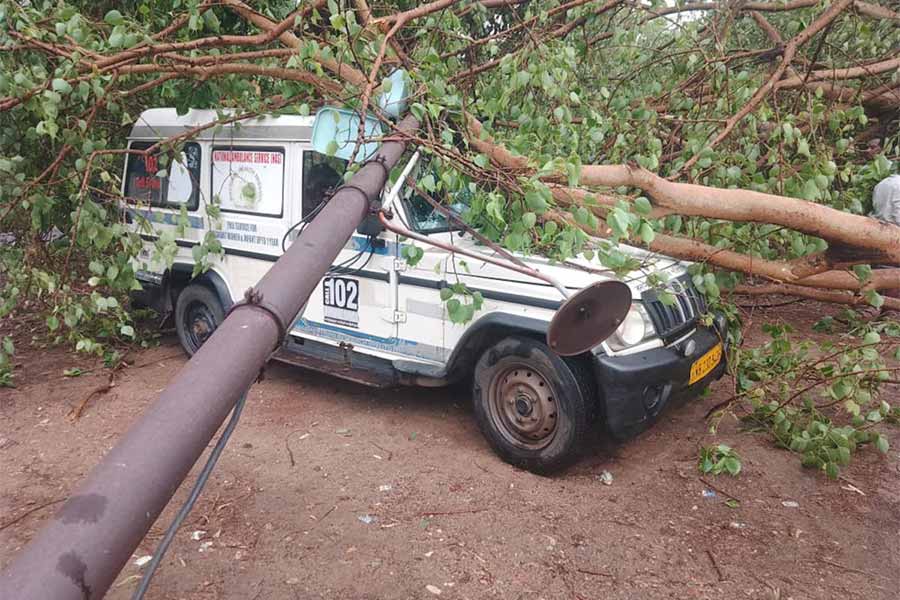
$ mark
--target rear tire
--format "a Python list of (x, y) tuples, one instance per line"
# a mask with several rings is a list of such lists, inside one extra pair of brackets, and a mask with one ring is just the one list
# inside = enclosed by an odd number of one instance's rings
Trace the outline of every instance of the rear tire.
[(175, 327), (180, 342), (187, 355), (192, 356), (212, 334), (215, 330), (225, 319), (225, 313), (221, 302), (215, 292), (205, 286), (196, 283), (187, 286), (179, 294), (176, 302), (175, 315)]
[(487, 440), (500, 457), (511, 464), (541, 474), (549, 474), (571, 465), (578, 459), (588, 441), (592, 399), (570, 365), (541, 342), (526, 337), (509, 337), (483, 352), (475, 367), (473, 386), (474, 411), (478, 425)]

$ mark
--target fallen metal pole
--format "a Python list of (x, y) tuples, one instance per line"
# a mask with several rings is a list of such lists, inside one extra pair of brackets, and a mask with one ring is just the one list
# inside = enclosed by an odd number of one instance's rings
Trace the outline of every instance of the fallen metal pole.
[[(340, 188), (312, 222), (239, 305), (230, 314), (163, 392), (159, 399), (123, 437), (0, 576), (0, 600), (90, 600), (102, 598), (144, 536), (178, 488), (243, 392), (252, 384), (319, 281), (379, 197), (390, 169), (400, 160), (406, 142), (396, 139), (383, 142), (377, 154), (352, 177), (351, 183)], [(402, 133), (413, 133), (419, 124), (409, 116), (397, 126)]]

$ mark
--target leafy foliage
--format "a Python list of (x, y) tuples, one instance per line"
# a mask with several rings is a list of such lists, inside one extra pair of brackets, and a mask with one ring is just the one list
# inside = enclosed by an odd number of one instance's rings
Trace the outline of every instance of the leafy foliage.
[[(666, 181), (684, 180), (699, 186), (689, 200), (734, 190), (807, 200), (807, 209), (830, 207), (850, 216), (867, 214), (874, 183), (898, 171), (900, 72), (894, 64), (900, 33), (893, 15), (890, 1), (807, 3), (749, 9), (741, 2), (706, 10), (662, 0), (480, 3), (351, 2), (270, 0), (252, 3), (191, 0), (104, 2), (0, 0), (0, 222), (21, 244), (4, 255), (0, 318), (25, 302), (44, 317), (49, 335), (82, 351), (112, 356), (115, 346), (140, 337), (126, 298), (137, 286), (141, 232), (158, 234), (152, 259), (171, 265), (178, 250), (173, 232), (156, 232), (153, 221), (128, 225), (121, 209), (125, 136), (139, 113), (148, 107), (213, 108), (222, 122), (269, 113), (306, 114), (324, 102), (337, 102), (383, 118), (373, 99), (389, 88), (384, 77), (401, 64), (413, 78), (410, 111), (423, 122), (416, 141), (435, 167), (418, 184), (443, 202), (466, 198), (465, 220), (495, 245), (560, 261), (576, 259), (620, 273), (651, 265), (659, 253), (694, 259), (690, 275), (715, 309), (731, 317), (730, 342), (742, 341), (732, 295), (763, 277), (776, 282), (807, 282), (788, 291), (810, 294), (814, 287), (792, 270), (828, 263), (839, 303), (892, 304), (870, 263), (893, 264), (896, 260), (864, 251), (832, 264), (831, 255), (843, 248), (814, 227), (801, 226), (774, 202), (768, 214), (723, 218), (715, 200), (678, 210), (660, 205), (667, 195), (619, 177), (588, 177), (592, 165), (622, 165), (630, 174), (657, 173)], [(885, 367), (872, 352), (888, 343), (860, 344), (818, 362), (837, 349), (793, 344), (785, 331), (772, 330), (772, 342), (734, 355), (740, 398), (752, 402), (753, 423), (771, 429), (779, 443), (811, 457), (806, 462), (832, 473), (856, 443), (886, 444), (871, 428), (891, 415), (876, 398)], [(458, 284), (441, 291), (452, 322), (471, 320), (482, 299)], [(194, 276), (221, 260), (222, 247), (210, 234), (193, 249)], [(164, 178), (189, 135), (160, 141), (158, 177)], [(416, 265), (423, 249), (407, 244), (403, 258)], [(216, 198), (202, 198), (211, 221), (218, 218)], [(828, 408), (805, 396), (828, 389)], [(814, 386), (794, 398), (796, 384)], [(661, 276), (650, 282), (663, 290), (667, 282)], [(651, 251), (637, 255), (627, 244)]]
[(12, 360), (15, 353), (15, 349), (13, 341), (9, 336), (4, 336), (0, 342), (0, 387), (8, 387), (12, 386), (13, 369)]
[(737, 477), (741, 471), (742, 465), (740, 457), (734, 449), (724, 443), (713, 447), (709, 446), (705, 446), (700, 449), (698, 467), (700, 473), (718, 475), (724, 473)]
[[(741, 418), (748, 429), (768, 432), (779, 446), (801, 455), (804, 466), (823, 470), (830, 478), (837, 478), (841, 468), (849, 464), (853, 452), (869, 443), (881, 453), (888, 452), (889, 442), (878, 426), (895, 418), (898, 410), (882, 398), (882, 388), (900, 368), (895, 365), (900, 358), (900, 325), (892, 322), (880, 325), (884, 337), (871, 327), (839, 343), (792, 342), (790, 326), (765, 326), (771, 340), (764, 345), (740, 353), (736, 377), (738, 392), (728, 403), (728, 409), (743, 413)], [(719, 412), (715, 418), (720, 419), (725, 413)]]

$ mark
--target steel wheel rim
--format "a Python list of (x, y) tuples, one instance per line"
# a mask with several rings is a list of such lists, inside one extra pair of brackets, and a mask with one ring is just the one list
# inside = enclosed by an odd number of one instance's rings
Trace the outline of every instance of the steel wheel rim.
[(544, 448), (551, 443), (558, 428), (558, 404), (556, 394), (547, 379), (536, 369), (525, 364), (516, 364), (500, 370), (493, 378), (489, 390), (489, 413), (494, 428), (509, 442), (518, 447), (531, 450), (538, 450)]
[(203, 344), (213, 333), (217, 325), (215, 317), (210, 308), (206, 304), (196, 301), (190, 303), (185, 312), (184, 323), (183, 323), (189, 343), (194, 351), (198, 350)]

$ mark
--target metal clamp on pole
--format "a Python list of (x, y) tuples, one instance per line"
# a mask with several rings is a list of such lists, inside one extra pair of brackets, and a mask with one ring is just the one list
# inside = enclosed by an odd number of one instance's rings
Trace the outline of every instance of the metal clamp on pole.
[(287, 320), (277, 312), (278, 308), (265, 302), (262, 292), (250, 286), (244, 293), (244, 299), (232, 305), (226, 314), (226, 319), (232, 313), (238, 309), (244, 307), (250, 307), (254, 309), (263, 311), (271, 317), (278, 328), (279, 332), (278, 340), (275, 346), (276, 349), (288, 334)]

